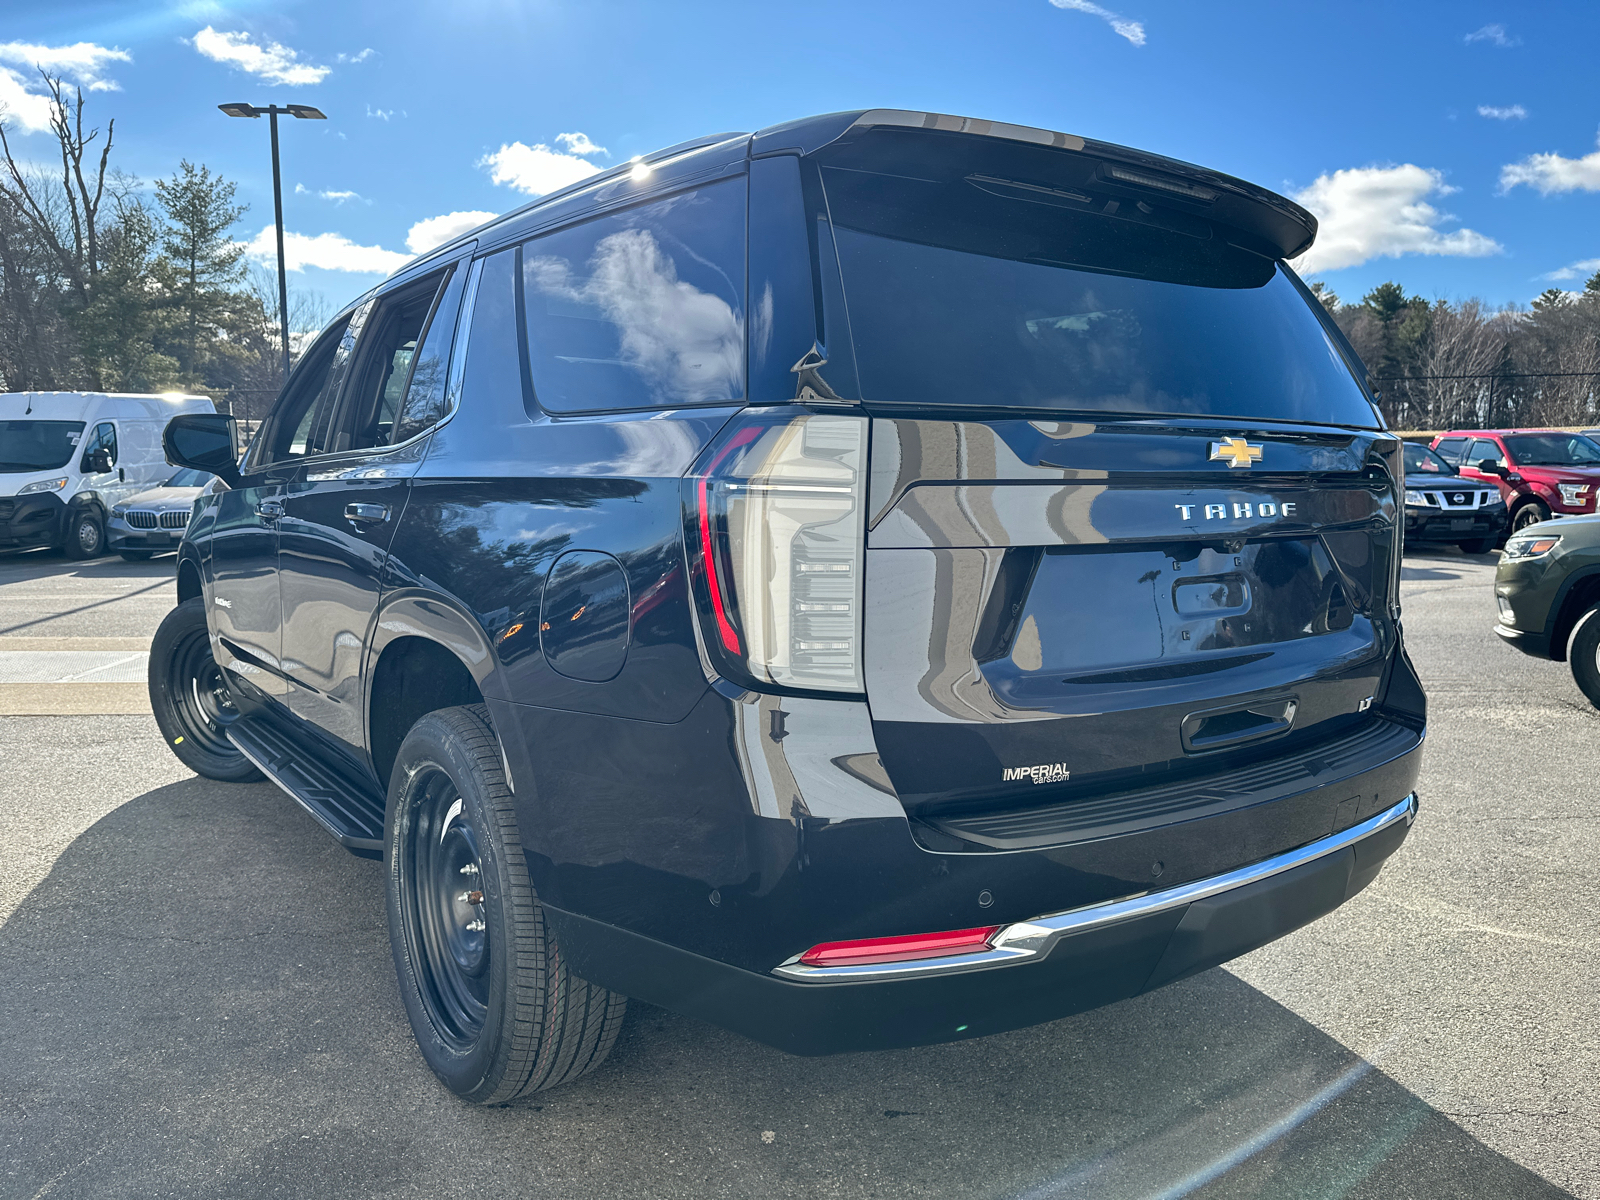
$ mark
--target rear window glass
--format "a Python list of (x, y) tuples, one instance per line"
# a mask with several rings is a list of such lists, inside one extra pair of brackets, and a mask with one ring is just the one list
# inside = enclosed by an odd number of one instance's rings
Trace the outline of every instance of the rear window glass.
[(1227, 243), (1225, 231), (1200, 218), (1127, 199), (1115, 201), (976, 174), (934, 180), (831, 167), (823, 172), (837, 243), (864, 398), (868, 403), (965, 405), (1075, 412), (1231, 416), (1373, 427), (1378, 421), (1343, 357), (1285, 268)]
[(540, 407), (556, 412), (665, 407), (740, 400), (744, 394), (745, 183), (742, 179), (719, 182), (553, 232), (522, 246), (522, 292), (532, 385)]

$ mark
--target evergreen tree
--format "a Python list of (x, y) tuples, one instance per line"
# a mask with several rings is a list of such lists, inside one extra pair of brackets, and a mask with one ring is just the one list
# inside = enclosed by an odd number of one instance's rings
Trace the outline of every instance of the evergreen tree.
[(185, 159), (170, 179), (155, 182), (157, 198), (167, 221), (160, 238), (168, 305), (177, 318), (173, 348), (183, 377), (193, 385), (202, 385), (216, 343), (240, 305), (239, 293), (245, 280), (244, 250), (227, 235), (248, 207), (232, 203), (237, 185)]

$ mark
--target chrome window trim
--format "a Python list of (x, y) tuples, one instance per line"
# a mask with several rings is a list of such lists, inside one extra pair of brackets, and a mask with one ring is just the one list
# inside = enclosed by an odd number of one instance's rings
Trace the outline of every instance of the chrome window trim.
[(1345, 849), (1401, 821), (1409, 825), (1419, 811), (1415, 791), (1386, 810), (1341, 832), (1233, 871), (1171, 888), (1118, 899), (1008, 925), (996, 934), (987, 950), (932, 959), (854, 966), (812, 967), (801, 964), (797, 955), (774, 969), (772, 973), (786, 980), (809, 984), (874, 982), (927, 977), (1008, 966), (1045, 957), (1066, 936), (1174, 909), (1262, 881)]

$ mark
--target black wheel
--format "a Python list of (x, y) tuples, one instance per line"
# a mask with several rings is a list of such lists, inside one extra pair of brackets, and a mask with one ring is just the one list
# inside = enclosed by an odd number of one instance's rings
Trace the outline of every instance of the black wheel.
[(104, 553), (106, 547), (104, 527), (99, 515), (91, 508), (81, 508), (69, 515), (64, 549), (70, 558), (82, 560), (98, 557)]
[(203, 598), (195, 597), (176, 606), (161, 623), (152, 642), (148, 672), (149, 693), (154, 714), (170, 748), (185, 765), (204, 777), (227, 782), (256, 782), (264, 777), (230, 742), (226, 729), (239, 716), (223, 673), (214, 660), (209, 643)]
[(598, 1066), (610, 1051), (624, 1018), (626, 998), (573, 976), (564, 961), (530, 882), (497, 742), (483, 705), (439, 709), (414, 724), (397, 753), (388, 796), (386, 839), (388, 917), (391, 943), (403, 1000), (419, 1047), (432, 1070), (455, 1094), (475, 1103), (496, 1104), (570, 1081)]
[(150, 560), (156, 552), (148, 550), (123, 550), (119, 552), (121, 557), (127, 561), (132, 562), (141, 562)]
[(1575, 682), (1594, 706), (1600, 709), (1600, 605), (1596, 605), (1580, 618), (1568, 647), (1568, 657)]
[(1515, 533), (1533, 524), (1551, 519), (1550, 510), (1542, 502), (1535, 500), (1525, 503), (1512, 513), (1510, 524), (1511, 533)]
[(1461, 549), (1467, 554), (1485, 554), (1494, 549), (1498, 542), (1498, 538), (1492, 536), (1483, 538), (1464, 541), (1458, 543)]

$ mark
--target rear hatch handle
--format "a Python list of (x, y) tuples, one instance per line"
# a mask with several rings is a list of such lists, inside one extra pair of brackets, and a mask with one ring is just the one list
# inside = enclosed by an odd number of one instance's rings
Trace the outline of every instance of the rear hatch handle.
[(1198, 711), (1185, 716), (1181, 723), (1181, 738), (1185, 752), (1195, 754), (1230, 748), (1285, 733), (1292, 727), (1298, 707), (1298, 697), (1291, 695), (1281, 695), (1244, 704)]

